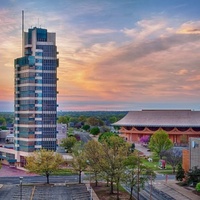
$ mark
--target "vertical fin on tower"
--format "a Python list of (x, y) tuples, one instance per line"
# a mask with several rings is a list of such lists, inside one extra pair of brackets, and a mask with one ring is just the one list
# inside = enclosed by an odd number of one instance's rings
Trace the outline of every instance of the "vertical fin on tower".
[(22, 58), (24, 55), (24, 10), (22, 10)]

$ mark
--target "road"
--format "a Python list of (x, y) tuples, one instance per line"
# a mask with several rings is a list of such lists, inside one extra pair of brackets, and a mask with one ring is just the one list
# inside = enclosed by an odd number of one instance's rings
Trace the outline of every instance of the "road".
[(78, 134), (79, 135), (81, 140), (83, 143), (87, 143), (88, 141), (92, 139), (89, 134), (89, 133), (84, 131), (83, 133), (83, 131), (79, 131), (75, 130), (74, 133), (74, 134)]
[(167, 178), (167, 180), (175, 180), (175, 175), (169, 175), (168, 174), (166, 178), (166, 176), (167, 175), (158, 174), (157, 173), (155, 181), (159, 181), (166, 180), (166, 179)]
[[(78, 175), (69, 175), (65, 176), (50, 176), (50, 183), (59, 183), (78, 182)], [(45, 183), (46, 181), (46, 177), (44, 176), (25, 176), (27, 177), (23, 177), (23, 182), (24, 184), (33, 183)], [(0, 184), (19, 184), (19, 177), (1, 177), (0, 180)], [(166, 180), (166, 176), (160, 175), (161, 174), (157, 175), (155, 182), (156, 181), (161, 181)], [(175, 176), (173, 175), (168, 175), (168, 180), (174, 180), (175, 178)], [(85, 173), (84, 178), (84, 179), (88, 179), (85, 177), (87, 176)]]
[[(70, 175), (66, 176), (51, 176), (49, 177), (50, 183), (67, 183), (69, 182), (78, 183), (78, 175)], [(30, 176), (32, 177), (25, 176), (27, 177), (23, 177), (23, 184), (40, 183), (46, 183), (46, 177), (44, 176)], [(8, 185), (19, 184), (19, 177), (1, 177), (0, 180), (0, 184)]]

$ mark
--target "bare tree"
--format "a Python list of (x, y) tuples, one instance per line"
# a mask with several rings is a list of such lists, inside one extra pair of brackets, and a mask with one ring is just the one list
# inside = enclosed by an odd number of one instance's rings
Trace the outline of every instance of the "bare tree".
[(165, 158), (167, 163), (172, 166), (173, 172), (174, 174), (175, 172), (175, 170), (179, 163), (180, 164), (182, 161), (182, 150), (179, 148), (173, 147), (175, 148), (171, 148), (171, 149), (164, 152), (163, 155)]

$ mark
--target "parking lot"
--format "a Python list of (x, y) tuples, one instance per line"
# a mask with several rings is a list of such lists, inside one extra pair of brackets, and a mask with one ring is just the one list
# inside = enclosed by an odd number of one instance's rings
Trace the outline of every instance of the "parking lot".
[(90, 194), (85, 185), (86, 184), (79, 184), (55, 185), (51, 184), (53, 185), (21, 185), (23, 186), (17, 185), (3, 185), (3, 186), (0, 190), (0, 199), (7, 200), (20, 200), (18, 199), (27, 200), (65, 200), (80, 200), (80, 199), (84, 200), (88, 200), (90, 196)]
[[(66, 183), (60, 184), (48, 184), (50, 185), (44, 184), (26, 184), (28, 183), (20, 185), (21, 184), (5, 184), (1, 185), (0, 190), (0, 199), (5, 200), (20, 200), (18, 199), (25, 200), (64, 200), (62, 199), (69, 200), (78, 200), (83, 199), (81, 200), (87, 199), (88, 200), (90, 194), (87, 190), (85, 184), (64, 184)], [(2, 167), (0, 170), (0, 177), (21, 177), (19, 176), (26, 177), (37, 176), (36, 174), (30, 173), (16, 168), (10, 167), (6, 165), (2, 165)]]

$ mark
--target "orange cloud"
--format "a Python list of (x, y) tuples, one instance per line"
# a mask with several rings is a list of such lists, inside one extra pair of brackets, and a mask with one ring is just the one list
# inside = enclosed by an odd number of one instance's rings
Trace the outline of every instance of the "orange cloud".
[(181, 25), (181, 26), (177, 31), (178, 34), (200, 34), (200, 21), (191, 21), (187, 22)]

